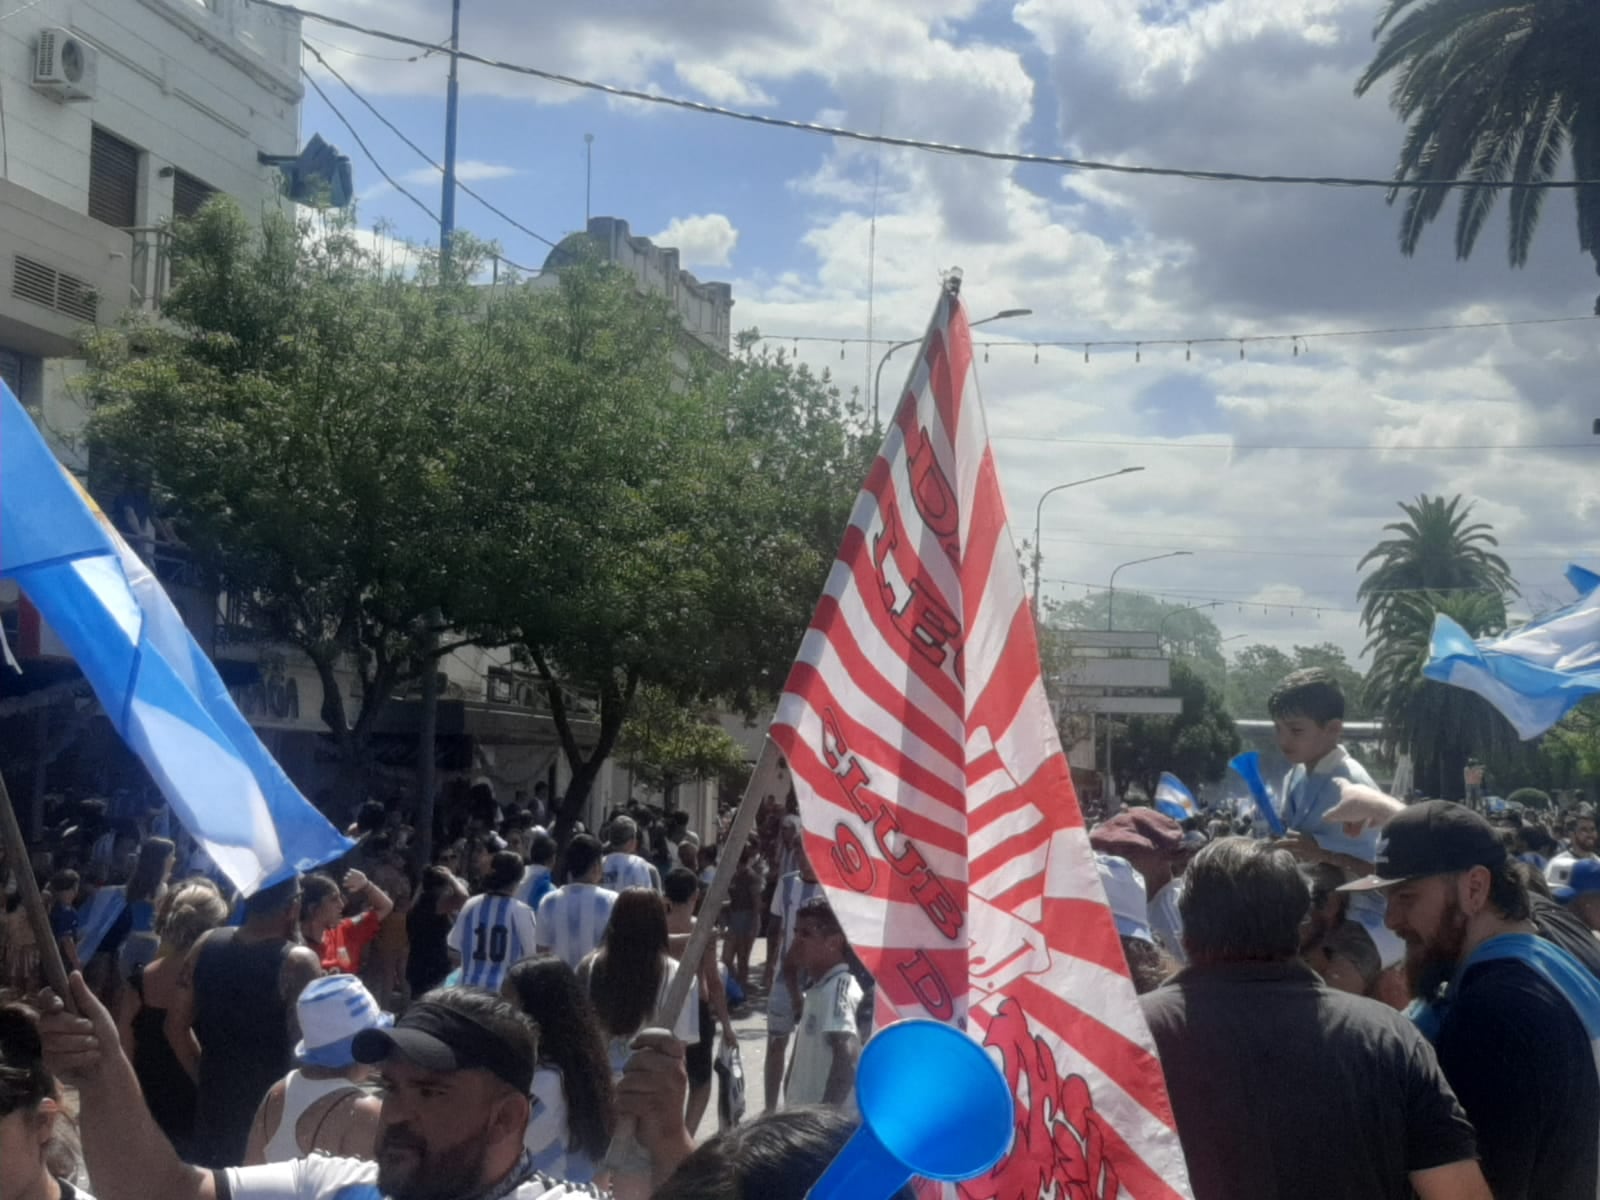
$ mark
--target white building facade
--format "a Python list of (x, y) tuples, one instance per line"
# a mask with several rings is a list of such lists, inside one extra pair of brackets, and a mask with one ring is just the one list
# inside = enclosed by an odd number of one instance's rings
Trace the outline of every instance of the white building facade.
[(68, 388), (78, 336), (85, 326), (114, 324), (130, 306), (157, 307), (168, 281), (165, 224), (192, 213), (215, 191), (232, 195), (247, 213), (281, 203), (280, 173), (259, 155), (291, 156), (299, 152), (300, 21), (240, 0), (42, 0), (0, 20), (0, 328), (0, 374), (36, 416), (69, 466), (84, 467), (76, 437), (85, 419)]

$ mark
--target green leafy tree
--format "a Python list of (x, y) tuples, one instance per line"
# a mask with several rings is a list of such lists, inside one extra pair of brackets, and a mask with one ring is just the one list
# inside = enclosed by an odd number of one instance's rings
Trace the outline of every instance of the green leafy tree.
[(743, 749), (702, 705), (686, 703), (661, 687), (644, 686), (636, 696), (618, 742), (618, 761), (645, 785), (663, 792), (670, 802), (679, 783), (699, 779), (722, 780), (740, 773), (745, 764)]
[[(479, 372), (478, 298), (465, 282), (480, 254), (468, 237), (457, 240), (457, 274), (443, 280), (427, 255), (417, 276), (401, 277), (340, 225), (326, 228), (271, 212), (257, 225), (224, 198), (174, 229), (175, 284), (159, 320), (142, 316), (88, 339), (89, 370), (81, 382), (93, 409), (90, 433), (97, 490), (147, 489), (174, 523), (197, 562), (242, 614), (241, 628), (302, 651), (323, 682), (321, 716), (347, 768), (358, 769), (374, 725), (396, 692), (458, 642), (428, 639), (429, 614), (456, 612), (465, 572), (459, 552), (476, 526), (460, 485), (467, 471), (495, 470), (493, 462), (461, 460), (467, 439), (454, 395)], [(355, 703), (338, 682), (342, 669), (353, 669), (361, 686)]]
[[(510, 525), (514, 532), (481, 555), (477, 618), (515, 643), (543, 681), (572, 779), (557, 809), (556, 835), (566, 836), (643, 687), (658, 687), (688, 702), (725, 698), (747, 709), (780, 688), (824, 581), (867, 461), (859, 429), (834, 388), (778, 357), (742, 356), (729, 363), (686, 361), (677, 315), (663, 299), (639, 294), (630, 278), (603, 263), (579, 260), (561, 271), (558, 288), (512, 294), (492, 314), (489, 358), (498, 364), (502, 382), (470, 400), (485, 411), (471, 426), (509, 452), (515, 465), (503, 475), (483, 478), (471, 502), (492, 529)], [(594, 719), (595, 737), (581, 742), (577, 729), (580, 703)]]
[(1342, 648), (1330, 642), (1307, 646), (1295, 645), (1289, 653), (1268, 644), (1256, 643), (1245, 646), (1230, 662), (1227, 674), (1227, 701), (1230, 711), (1241, 718), (1264, 719), (1269, 718), (1268, 703), (1271, 693), (1286, 676), (1295, 670), (1317, 668), (1327, 670), (1339, 683), (1346, 699), (1346, 720), (1364, 720), (1367, 714), (1364, 678), (1349, 662)]
[[(1576, 179), (1600, 180), (1600, 9), (1590, 0), (1389, 0), (1377, 25), (1378, 49), (1356, 86), (1358, 96), (1394, 73), (1390, 104), (1408, 126), (1395, 174), (1396, 181), (1471, 179), (1486, 182), (1544, 183), (1568, 167)], [(1547, 191), (1520, 187), (1509, 192), (1509, 255), (1512, 266), (1524, 266)], [(1408, 188), (1400, 235), (1403, 253), (1413, 254), (1424, 228), (1442, 213), (1450, 188)], [(1468, 258), (1502, 190), (1490, 187), (1463, 192), (1456, 227), (1456, 254)], [(1600, 265), (1600, 187), (1587, 186), (1577, 189), (1578, 245)]]
[(1279, 647), (1263, 643), (1252, 643), (1246, 645), (1233, 656), (1227, 674), (1227, 702), (1231, 711), (1243, 718), (1264, 719), (1268, 717), (1268, 698), (1277, 684), (1297, 667), (1294, 658)]
[(1410, 593), (1393, 598), (1380, 633), (1369, 645), (1374, 661), (1367, 679), (1367, 700), (1382, 717), (1388, 742), (1412, 758), (1418, 787), (1427, 795), (1452, 799), (1464, 797), (1463, 771), (1470, 757), (1485, 758), (1506, 751), (1516, 739), (1511, 726), (1488, 703), (1474, 693), (1425, 678), (1421, 672), (1429, 657), (1432, 628), (1437, 614), (1449, 615), (1473, 637), (1493, 636), (1503, 631), (1506, 619), (1504, 602), (1499, 595), (1479, 592)]
[(1362, 604), (1362, 621), (1370, 638), (1382, 633), (1387, 616), (1409, 591), (1468, 592), (1475, 590), (1499, 596), (1516, 591), (1508, 565), (1492, 548), (1499, 544), (1487, 522), (1470, 523), (1473, 504), (1464, 504), (1459, 495), (1450, 498), (1422, 495), (1413, 502), (1399, 504), (1407, 519), (1384, 525), (1385, 531), (1396, 535), (1380, 542), (1358, 562), (1358, 571), (1374, 566), (1357, 587)]
[(1230, 758), (1240, 751), (1241, 741), (1220, 694), (1187, 665), (1176, 661), (1172, 668), (1172, 690), (1182, 701), (1182, 711), (1174, 717), (1131, 717), (1113, 735), (1113, 766), (1121, 791), (1133, 782), (1148, 796), (1153, 795), (1161, 773), (1169, 770), (1192, 788), (1203, 782), (1214, 782), (1222, 777)]

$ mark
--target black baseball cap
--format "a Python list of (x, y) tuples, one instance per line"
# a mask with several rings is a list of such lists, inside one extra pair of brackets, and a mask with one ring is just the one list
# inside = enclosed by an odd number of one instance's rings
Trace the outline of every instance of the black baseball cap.
[(356, 1035), (351, 1046), (351, 1055), (358, 1063), (379, 1064), (395, 1053), (428, 1071), (447, 1072), (475, 1069), (487, 1070), (524, 1095), (530, 1091), (535, 1069), (532, 1053), (535, 1043), (532, 1038), (518, 1046), (459, 1010), (423, 999), (413, 1005), (389, 1028), (364, 1030)]
[(1381, 833), (1374, 873), (1338, 889), (1345, 892), (1376, 889), (1427, 876), (1460, 872), (1476, 866), (1495, 868), (1506, 862), (1507, 852), (1489, 821), (1463, 805), (1438, 799), (1411, 806), (1391, 819)]

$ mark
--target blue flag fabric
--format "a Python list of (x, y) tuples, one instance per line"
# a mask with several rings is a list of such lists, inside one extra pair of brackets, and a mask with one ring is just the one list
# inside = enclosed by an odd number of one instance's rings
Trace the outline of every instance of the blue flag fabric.
[(1271, 791), (1261, 773), (1259, 752), (1251, 750), (1237, 755), (1228, 763), (1229, 768), (1244, 781), (1261, 816), (1275, 837), (1281, 838), (1286, 836), (1286, 827), (1275, 806)]
[(1192, 818), (1198, 815), (1198, 807), (1192, 794), (1178, 778), (1170, 773), (1163, 772), (1155, 792), (1154, 803), (1157, 810), (1181, 822)]
[(1440, 613), (1435, 620), (1428, 662), (1422, 670), (1427, 678), (1469, 690), (1483, 697), (1512, 724), (1522, 739), (1532, 739), (1552, 727), (1563, 715), (1589, 695), (1600, 693), (1600, 575), (1575, 565), (1569, 568), (1566, 576), (1580, 596), (1572, 605), (1497, 638), (1474, 641), (1458, 623)]
[(212, 663), (196, 643), (160, 584), (58, 462), (10, 389), (0, 383), (0, 577), (13, 578), (76, 661), (115, 728), (142, 761), (179, 818), (233, 884), (245, 894), (346, 853), (351, 845), (297, 790), (235, 707)]

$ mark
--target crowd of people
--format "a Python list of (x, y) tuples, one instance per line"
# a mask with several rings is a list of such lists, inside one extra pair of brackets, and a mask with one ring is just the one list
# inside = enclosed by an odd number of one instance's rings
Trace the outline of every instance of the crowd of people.
[[(819, 1171), (847, 1128), (855, 1060), (870, 1023), (869, 978), (851, 953), (802, 849), (794, 805), (769, 796), (722, 911), (703, 913), (701, 900), (716, 868), (717, 844), (701, 847), (685, 816), (635, 808), (614, 814), (597, 837), (578, 831), (559, 853), (536, 808), (501, 807), (477, 787), (433, 862), (416, 870), (414, 832), (392, 806), (364, 804), (350, 827), (357, 846), (343, 862), (272, 884), (240, 902), (193, 844), (159, 834), (160, 808), (129, 821), (88, 800), (56, 824), (29, 868), (44, 882), (52, 935), (69, 970), (82, 971), (79, 1036), (91, 1042), (111, 1091), (137, 1089), (139, 1122), (125, 1121), (131, 1096), (112, 1106), (119, 1140), (155, 1129), (174, 1160), (208, 1173), (208, 1188), (247, 1193), (251, 1170), (313, 1158), (371, 1164), (431, 1150), (394, 1132), (395, 1059), (437, 1074), (485, 1069), (526, 1099), (515, 1177), (585, 1187), (609, 1182), (605, 1154), (625, 1117), (663, 1123), (662, 1101), (672, 1095), (677, 1127), (650, 1142), (675, 1160), (685, 1156), (720, 1089), (715, 1122), (738, 1155), (725, 1148), (704, 1169), (767, 1171), (772, 1154), (800, 1154)], [(103, 1170), (177, 1179), (171, 1160), (134, 1164), (107, 1153), (108, 1169), (96, 1170), (99, 1112), (84, 1072), (64, 1071), (81, 1096), (81, 1120), (68, 1120), (69, 1097), (44, 1065), (50, 1035), (39, 1033), (40, 948), (21, 912), (14, 865), (0, 864), (10, 910), (0, 943), (7, 1013), (0, 1072), (24, 1069), (23, 1092), (0, 1091), (0, 1125), (49, 1131), (30, 1141), (35, 1186), (0, 1187), (6, 1200), (52, 1200), (93, 1187), (99, 1196), (123, 1194)], [(742, 1129), (745, 1105), (734, 1013), (773, 992), (766, 1112), (781, 1134)], [(677, 1015), (663, 1011), (691, 935), (703, 919), (717, 926)], [(758, 934), (770, 940), (765, 979), (751, 981), (751, 961)], [(798, 1017), (819, 1013), (786, 1055)], [(457, 1196), (428, 1182), (417, 1195)], [(438, 1150), (432, 1131), (415, 1135)]]
[[(800, 1197), (852, 1130), (855, 1063), (872, 1030), (873, 981), (853, 953), (807, 855), (793, 798), (767, 797), (720, 912), (701, 905), (718, 858), (718, 838), (702, 846), (684, 816), (632, 808), (557, 847), (539, 806), (502, 808), (477, 790), (431, 864), (412, 861), (413, 834), (395, 808), (369, 803), (355, 817), (356, 850), (336, 867), (275, 883), (237, 906), (180, 836), (145, 822), (129, 834), (89, 806), (53, 833), (50, 856), (22, 866), (48, 883), (51, 934), (78, 975), (70, 1001), (38, 993), (38, 946), (9, 914), (3, 963), (14, 1000), (0, 1009), (0, 1198), (70, 1200), (87, 1187), (106, 1198), (492, 1200), (589, 1195), (601, 1187), (659, 1197)], [(1313, 670), (1289, 676), (1271, 698), (1279, 747), (1292, 765), (1278, 804), (1287, 836), (1270, 836), (1257, 815), (1204, 816), (1182, 823), (1149, 807), (1128, 807), (1090, 830), (1100, 876), (1164, 1074), (1195, 1197), (1565, 1198), (1600, 1195), (1600, 859), (1593, 813), (1574, 809), (1554, 829), (1515, 811), (1494, 821), (1460, 804), (1387, 798), (1342, 744), (1343, 697), (1331, 676)], [(735, 1017), (765, 998), (765, 1055), (760, 1117), (746, 1121)], [(651, 1164), (642, 1182), (608, 1167), (607, 1147), (634, 1137)], [(717, 927), (703, 958), (683, 961), (698, 922)], [(716, 1134), (694, 1147), (716, 1094)], [(680, 971), (688, 1002), (667, 1010)]]

